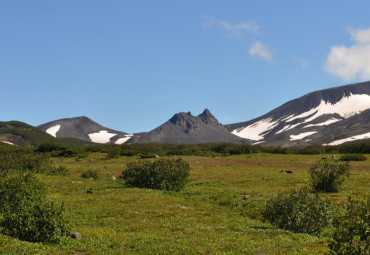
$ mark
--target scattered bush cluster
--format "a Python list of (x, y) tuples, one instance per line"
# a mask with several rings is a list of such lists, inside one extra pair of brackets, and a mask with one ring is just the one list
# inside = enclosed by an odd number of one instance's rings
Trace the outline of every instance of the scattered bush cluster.
[(190, 173), (190, 165), (180, 158), (175, 160), (167, 159), (159, 159), (152, 162), (139, 162), (128, 164), (127, 169), (123, 171), (121, 177), (125, 180), (127, 184), (135, 187), (156, 189), (165, 190), (178, 191), (182, 189), (188, 180)]
[(318, 196), (310, 193), (309, 188), (303, 188), (299, 190), (294, 190), (288, 193), (282, 193), (267, 201), (265, 210), (263, 213), (264, 218), (268, 220), (273, 224), (280, 228), (300, 233), (315, 234), (319, 233), (330, 223), (333, 216), (333, 210), (330, 202), (322, 199)]
[(346, 175), (348, 175), (349, 168), (350, 166), (348, 162), (342, 163), (335, 161), (327, 160), (319, 161), (315, 162), (309, 170), (310, 178), (311, 182), (310, 184), (314, 192), (339, 192), (342, 184)]
[(341, 161), (365, 161), (367, 158), (362, 154), (344, 154), (346, 155), (342, 155), (340, 158)]

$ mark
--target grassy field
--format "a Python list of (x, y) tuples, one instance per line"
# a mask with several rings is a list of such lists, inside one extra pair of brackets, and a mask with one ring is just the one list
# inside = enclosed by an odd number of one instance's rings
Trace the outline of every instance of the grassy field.
[[(118, 177), (129, 162), (143, 159), (132, 157), (105, 160), (105, 154), (93, 153), (88, 158), (77, 160), (73, 158), (57, 158), (54, 164), (66, 166), (70, 169), (70, 177), (38, 175), (47, 186), (49, 199), (59, 202), (64, 201), (68, 218), (71, 222), (72, 230), (82, 234), (82, 240), (75, 240), (65, 236), (59, 244), (44, 244), (23, 242), (0, 234), (0, 254), (325, 254), (328, 250), (325, 238), (293, 233), (275, 228), (262, 220), (259, 212), (264, 206), (267, 199), (277, 193), (306, 186), (309, 178), (308, 170), (313, 162), (324, 156), (255, 154), (215, 158), (197, 157), (182, 157), (192, 167), (190, 181), (181, 192), (172, 192), (132, 188), (125, 186), (122, 180), (112, 180), (112, 176)], [(350, 196), (356, 199), (364, 199), (370, 195), (370, 160), (360, 162), (351, 162), (350, 178), (344, 182), (342, 193), (323, 195), (340, 205)], [(90, 169), (99, 171), (100, 178), (96, 180), (84, 179), (80, 177), (81, 173)], [(294, 174), (283, 174), (280, 170), (292, 170)], [(92, 195), (85, 192), (92, 188)], [(243, 199), (246, 194), (249, 199)]]

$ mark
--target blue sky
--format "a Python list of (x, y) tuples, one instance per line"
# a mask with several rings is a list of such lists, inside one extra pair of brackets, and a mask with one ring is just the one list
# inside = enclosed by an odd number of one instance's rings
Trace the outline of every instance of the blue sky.
[(25, 1), (0, 0), (0, 83), (1, 89), (0, 112), (2, 121), (19, 120), (36, 126), (56, 119), (86, 115), (104, 126), (127, 132), (149, 131), (166, 121), (175, 113), (188, 110), (197, 115), (207, 108), (224, 124), (246, 121), (262, 115), (288, 101), (313, 91), (346, 84), (370, 80), (370, 20), (368, 16), (370, 1), (296, 1), (272, 0), (246, 1), (188, 0), (148, 1), (42, 0)]

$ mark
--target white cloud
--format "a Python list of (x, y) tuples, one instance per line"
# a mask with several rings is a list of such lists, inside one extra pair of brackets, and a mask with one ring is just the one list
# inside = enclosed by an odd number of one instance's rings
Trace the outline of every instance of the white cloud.
[(257, 41), (250, 47), (248, 52), (250, 56), (259, 58), (262, 60), (270, 62), (274, 62), (274, 59), (272, 54), (270, 50), (266, 45), (259, 41)]
[(296, 62), (302, 67), (300, 68), (305, 68), (309, 67), (310, 63), (309, 65), (309, 62), (301, 58), (296, 58), (295, 61)]
[(324, 67), (326, 71), (346, 81), (349, 81), (359, 77), (360, 78), (365, 80), (370, 79), (370, 27), (369, 29), (357, 30), (350, 30), (350, 33), (354, 42), (354, 43), (351, 47), (347, 47), (343, 45), (339, 46), (333, 46), (326, 60)]
[(211, 27), (215, 27), (226, 32), (225, 36), (234, 38), (243, 36), (245, 32), (254, 33), (258, 32), (259, 28), (259, 27), (255, 22), (251, 21), (233, 24), (222, 20), (218, 20), (213, 18), (214, 17), (208, 17), (206, 21), (203, 23), (203, 27), (209, 28)]

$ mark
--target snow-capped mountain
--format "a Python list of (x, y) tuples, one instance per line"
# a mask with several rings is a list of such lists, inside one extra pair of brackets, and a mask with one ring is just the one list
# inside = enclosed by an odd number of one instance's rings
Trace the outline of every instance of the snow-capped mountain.
[(97, 143), (107, 143), (122, 144), (128, 141), (131, 137), (133, 136), (124, 132), (118, 131), (104, 127), (85, 116), (79, 117), (62, 119), (49, 122), (38, 126), (38, 128), (55, 137), (70, 137), (77, 138)]
[(338, 87), (313, 92), (288, 102), (281, 106), (262, 116), (252, 120), (240, 123), (232, 124), (226, 126), (233, 134), (246, 139), (252, 144), (258, 144), (272, 146), (294, 146), (314, 144), (322, 144), (337, 145), (349, 141), (370, 138), (370, 82), (365, 82)]
[(160, 126), (150, 132), (135, 134), (133, 138), (127, 142), (132, 143), (174, 143), (183, 144), (206, 143), (216, 143), (220, 142), (239, 143), (247, 143), (244, 139), (232, 134), (222, 125), (218, 122), (216, 118), (212, 115), (208, 109), (205, 109), (203, 113), (197, 116), (193, 116), (190, 112), (187, 113), (183, 112), (175, 114), (172, 118)]

